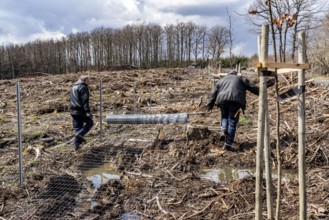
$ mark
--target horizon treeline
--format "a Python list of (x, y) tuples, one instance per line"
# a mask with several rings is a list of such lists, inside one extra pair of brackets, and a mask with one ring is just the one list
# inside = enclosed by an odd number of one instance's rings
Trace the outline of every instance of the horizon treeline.
[(157, 24), (151, 23), (147, 24), (143, 23), (128, 25), (121, 28), (100, 27), (96, 28), (89, 32), (79, 32), (56, 40), (52, 39), (48, 40), (37, 40), (23, 44), (17, 45), (8, 45), (0, 47), (0, 71), (2, 79), (9, 78), (14, 78), (24, 74), (38, 73), (57, 74), (88, 71), (102, 71), (117, 66), (135, 66), (139, 68), (178, 67), (186, 67), (193, 63), (203, 67), (208, 64), (209, 60), (213, 60), (218, 61), (229, 46), (230, 33), (227, 27), (218, 25), (214, 26), (209, 29), (205, 26), (201, 26), (191, 22), (182, 22), (175, 24), (169, 24), (163, 27)]

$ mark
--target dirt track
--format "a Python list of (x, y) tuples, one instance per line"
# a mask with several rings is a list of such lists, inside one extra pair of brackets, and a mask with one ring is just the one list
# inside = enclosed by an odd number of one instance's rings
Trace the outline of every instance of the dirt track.
[[(0, 169), (2, 185), (0, 189), (0, 216), (6, 219), (161, 219), (253, 219), (255, 180), (253, 175), (225, 181), (213, 181), (202, 177), (201, 170), (222, 167), (250, 168), (255, 167), (257, 130), (258, 98), (248, 93), (248, 103), (246, 112), (241, 117), (236, 137), (235, 152), (226, 152), (222, 150), (223, 140), (219, 131), (219, 112), (215, 110), (209, 114), (200, 114), (212, 87), (213, 81), (206, 70), (168, 69), (155, 69), (153, 70), (125, 70), (96, 73), (88, 73), (92, 76), (91, 91), (91, 105), (93, 109), (95, 125), (90, 133), (86, 136), (87, 142), (80, 151), (74, 152), (72, 144), (66, 144), (72, 137), (73, 133), (68, 107), (69, 91), (79, 75), (73, 74), (54, 76), (43, 76), (19, 79), (22, 86), (22, 119), (24, 155), (24, 188), (18, 188), (17, 125), (15, 80), (0, 81)], [(314, 84), (310, 80), (306, 86), (306, 153), (308, 214), (311, 220), (329, 216), (329, 190), (328, 186), (329, 170), (328, 108), (329, 104), (328, 89), (326, 85)], [(171, 125), (109, 125), (103, 122), (103, 142), (99, 141), (99, 79), (103, 82), (103, 116), (110, 114), (150, 114), (191, 113), (188, 125), (177, 124)], [(281, 137), (283, 168), (295, 173), (298, 171), (297, 97), (281, 102)], [(283, 183), (283, 194), (281, 215), (283, 219), (295, 219), (298, 215), (298, 180), (296, 176)], [(274, 168), (276, 163), (275, 136), (275, 112), (274, 91), (272, 87), (269, 91), (272, 157)], [(280, 80), (280, 89), (282, 93), (297, 83), (297, 77), (289, 74)], [(101, 173), (116, 174), (97, 188), (89, 177)], [(249, 78), (256, 83), (258, 78)], [(273, 182), (276, 190), (276, 178)], [(198, 128), (191, 132), (191, 127)], [(266, 209), (264, 201), (264, 214)]]

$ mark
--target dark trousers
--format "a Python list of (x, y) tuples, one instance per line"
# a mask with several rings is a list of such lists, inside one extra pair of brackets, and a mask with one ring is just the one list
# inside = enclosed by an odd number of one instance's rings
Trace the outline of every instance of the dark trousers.
[[(71, 115), (73, 119), (73, 127), (75, 132), (75, 136), (79, 135), (82, 136), (83, 136), (88, 133), (94, 124), (94, 123), (91, 117), (88, 117), (84, 115)], [(74, 145), (77, 146), (81, 144), (81, 140), (78, 139), (80, 138), (74, 138)]]
[(225, 133), (226, 137), (225, 141), (225, 145), (232, 146), (234, 141), (236, 129), (237, 125), (239, 121), (239, 111), (240, 107), (238, 103), (232, 102), (227, 102), (225, 103), (220, 105), (221, 113), (221, 128), (224, 133)]

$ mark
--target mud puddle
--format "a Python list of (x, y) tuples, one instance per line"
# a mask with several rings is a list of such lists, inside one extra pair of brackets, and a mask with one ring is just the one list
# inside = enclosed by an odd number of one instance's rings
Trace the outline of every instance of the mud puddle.
[(100, 167), (94, 168), (93, 168), (84, 172), (83, 174), (86, 179), (90, 181), (91, 184), (87, 187), (87, 189), (88, 195), (84, 194), (79, 196), (84, 198), (85, 202), (81, 202), (80, 205), (81, 206), (88, 209), (91, 209), (98, 205), (99, 205), (100, 201), (93, 199), (94, 196), (100, 186), (107, 183), (109, 180), (120, 179), (120, 176), (116, 169), (113, 165), (107, 163)]
[[(107, 183), (111, 180), (119, 180), (120, 178), (119, 172), (117, 170), (114, 166), (108, 163), (107, 163), (100, 167), (91, 169), (85, 172), (84, 175), (91, 183), (91, 184), (88, 190), (90, 193), (89, 197), (89, 201), (84, 204), (85, 208), (92, 209), (97, 206), (102, 204), (102, 201), (100, 200), (95, 199), (95, 196), (98, 191), (98, 190), (102, 185)], [(141, 218), (139, 215), (131, 213), (125, 213), (121, 215), (120, 220), (137, 220)]]
[(116, 174), (108, 173), (101, 173), (86, 178), (92, 182), (92, 187), (95, 193), (99, 187), (103, 184), (107, 183), (109, 180), (114, 179), (120, 179), (120, 176)]

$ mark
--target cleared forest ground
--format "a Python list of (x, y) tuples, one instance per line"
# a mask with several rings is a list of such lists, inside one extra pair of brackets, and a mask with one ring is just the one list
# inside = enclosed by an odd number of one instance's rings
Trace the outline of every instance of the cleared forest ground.
[[(150, 70), (124, 70), (88, 73), (91, 77), (91, 105), (94, 115), (95, 125), (87, 136), (87, 142), (77, 153), (69, 142), (73, 135), (72, 124), (68, 106), (70, 89), (80, 74), (24, 77), (17, 80), (0, 80), (0, 181), (0, 216), (5, 219), (253, 219), (255, 180), (252, 170), (255, 166), (257, 133), (258, 97), (249, 93), (245, 115), (241, 115), (236, 137), (235, 152), (228, 152), (221, 150), (224, 142), (219, 129), (219, 112), (214, 109), (212, 113), (200, 114), (213, 85), (213, 79), (206, 70), (176, 69), (154, 69)], [(327, 219), (329, 214), (329, 135), (329, 100), (328, 85), (306, 81), (306, 150), (308, 215), (310, 219)], [(283, 168), (293, 175), (282, 182), (283, 191), (281, 215), (283, 219), (298, 219), (298, 171), (297, 96), (281, 102), (281, 137)], [(103, 121), (102, 142), (99, 137), (100, 124), (99, 119), (99, 83), (102, 79), (103, 116), (111, 114), (162, 114), (189, 113), (189, 124), (147, 125), (108, 125)], [(18, 165), (16, 99), (16, 81), (21, 82), (22, 123), (24, 154), (23, 161), (24, 187), (18, 187)], [(269, 106), (273, 168), (276, 169), (275, 128), (276, 121), (274, 88), (269, 88)], [(288, 74), (280, 79), (280, 92), (286, 91), (297, 84), (297, 75)], [(247, 170), (242, 177), (221, 179), (220, 174), (226, 167), (232, 170)], [(209, 179), (205, 174), (206, 170), (221, 170)], [(249, 79), (257, 83), (258, 78), (248, 74)], [(275, 190), (277, 186), (275, 177), (273, 182)], [(266, 206), (264, 201), (264, 214), (266, 214)]]

